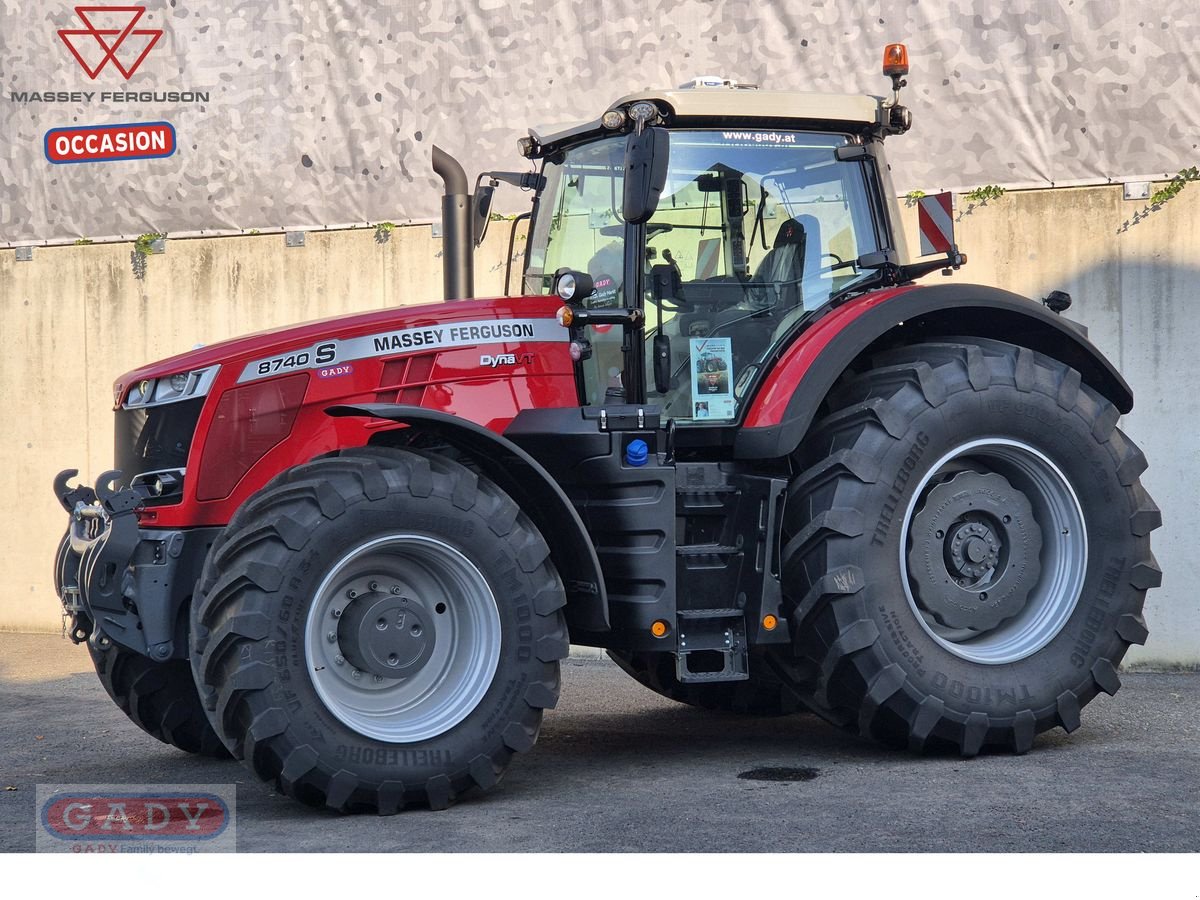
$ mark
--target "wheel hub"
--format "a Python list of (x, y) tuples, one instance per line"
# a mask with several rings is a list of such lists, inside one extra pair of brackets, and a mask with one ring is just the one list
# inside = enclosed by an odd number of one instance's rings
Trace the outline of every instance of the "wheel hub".
[(918, 606), (946, 628), (985, 632), (1022, 612), (1041, 573), (1042, 535), (1028, 498), (999, 473), (959, 472), (929, 490), (921, 508), (912, 518), (908, 556), (911, 585)]
[(502, 629), (498, 605), (487, 578), (475, 564), (452, 545), (432, 536), (399, 532), (373, 537), (347, 549), (330, 567), (315, 590), (305, 623), (306, 656), (314, 688), (328, 711), (360, 735), (392, 743), (416, 742), (440, 735), (466, 717), (485, 696), (499, 663)]
[(358, 670), (386, 678), (406, 678), (418, 672), (429, 660), (436, 644), (436, 620), (419, 600), (388, 593), (370, 592), (351, 601), (340, 618), (337, 630), (337, 643), (346, 660)]
[(975, 581), (996, 567), (1002, 547), (1002, 541), (986, 520), (964, 521), (957, 524), (946, 541), (947, 566), (953, 577)]

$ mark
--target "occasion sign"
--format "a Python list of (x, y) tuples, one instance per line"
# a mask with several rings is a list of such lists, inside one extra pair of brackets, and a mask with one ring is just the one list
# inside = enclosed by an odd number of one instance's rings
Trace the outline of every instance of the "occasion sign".
[(175, 128), (167, 122), (145, 123), (58, 128), (49, 130), (45, 137), (45, 155), (50, 162), (58, 164), (160, 158), (172, 156), (176, 148)]

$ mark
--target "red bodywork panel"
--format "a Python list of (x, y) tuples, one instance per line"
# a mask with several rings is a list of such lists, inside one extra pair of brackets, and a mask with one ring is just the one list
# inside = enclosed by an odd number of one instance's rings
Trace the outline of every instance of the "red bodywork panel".
[[(221, 369), (207, 397), (189, 451), (183, 500), (179, 504), (149, 507), (139, 517), (147, 527), (191, 527), (226, 524), (239, 505), (280, 471), (336, 449), (364, 445), (379, 431), (398, 427), (391, 421), (330, 417), (323, 411), (331, 405), (382, 402), (416, 405), (457, 415), (501, 433), (521, 409), (578, 406), (573, 364), (568, 352), (567, 333), (553, 318), (563, 302), (553, 296), (463, 301), (404, 307), (313, 322), (222, 342), (134, 370), (118, 380), (115, 392), (118, 405), (138, 381), (220, 364)], [(198, 500), (224, 491), (205, 488), (202, 475), (219, 471), (247, 451), (208, 440), (223, 430), (215, 420), (223, 395), (232, 390), (276, 383), (286, 392), (303, 385), (303, 402), (289, 430), (239, 478), (229, 478), (233, 490), (217, 499)], [(369, 356), (340, 360), (337, 365), (295, 367), (262, 378), (244, 377), (248, 364), (313, 348), (325, 341), (346, 342), (396, 331), (429, 327), (460, 336), (457, 344), (439, 347), (418, 346), (389, 352), (372, 350)], [(468, 331), (452, 332), (457, 323), (539, 319), (537, 339), (465, 342)], [(494, 366), (480, 358), (513, 355)], [(306, 385), (298, 373), (307, 373)]]
[(744, 428), (763, 428), (781, 424), (791, 397), (800, 386), (806, 374), (833, 338), (851, 322), (870, 309), (915, 288), (916, 284), (870, 292), (829, 311), (804, 332), (789, 346), (768, 376), (754, 398), (743, 422)]
[[(118, 403), (138, 381), (220, 364), (221, 368), (200, 415), (188, 458), (184, 498), (179, 504), (150, 507), (140, 514), (143, 526), (190, 527), (226, 524), (238, 506), (279, 472), (336, 449), (366, 445), (379, 431), (398, 427), (391, 421), (328, 417), (323, 410), (333, 405), (383, 402), (419, 406), (459, 416), (501, 433), (522, 409), (578, 406), (574, 367), (568, 353), (567, 329), (544, 332), (543, 339), (485, 342), (437, 348), (418, 347), (356, 358), (327, 367), (309, 366), (247, 381), (244, 374), (251, 363), (315, 347), (325, 340), (347, 341), (402, 329), (451, 328), (457, 323), (541, 319), (558, 328), (553, 317), (562, 304), (556, 296), (463, 301), (404, 307), (317, 321), (242, 337), (199, 349), (132, 371), (117, 381)], [(824, 314), (786, 349), (752, 401), (741, 426), (748, 429), (772, 427), (782, 422), (790, 399), (830, 341), (856, 317), (915, 286), (907, 286), (870, 292)], [(212, 478), (247, 452), (220, 444), (221, 435), (231, 431), (216, 421), (223, 398), (242, 388), (274, 385), (287, 392), (304, 391), (300, 409), (278, 440), (267, 437), (267, 448), (241, 477), (225, 475), (230, 487)], [(514, 355), (494, 368), (481, 363), (481, 356)]]

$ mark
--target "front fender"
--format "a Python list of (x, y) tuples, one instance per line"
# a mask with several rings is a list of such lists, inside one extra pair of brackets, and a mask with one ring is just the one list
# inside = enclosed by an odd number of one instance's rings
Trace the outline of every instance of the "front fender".
[(785, 351), (755, 397), (733, 447), (737, 458), (783, 458), (794, 451), (809, 429), (822, 402), (838, 379), (866, 349), (886, 341), (890, 345), (911, 344), (949, 336), (987, 338), (1005, 341), (1042, 353), (1077, 369), (1083, 381), (1115, 405), (1121, 413), (1128, 413), (1133, 407), (1132, 391), (1124, 379), (1077, 325), (1055, 314), (1039, 303), (1004, 290), (988, 286), (947, 284), (943, 285), (912, 285), (869, 293), (832, 309), (812, 323)]
[(508, 493), (537, 526), (550, 548), (552, 559), (563, 580), (568, 600), (566, 615), (569, 628), (589, 632), (604, 632), (610, 630), (607, 593), (597, 554), (579, 514), (556, 481), (531, 455), (508, 439), (468, 420), (420, 407), (391, 404), (335, 405), (326, 409), (328, 415), (338, 417), (366, 416), (406, 424), (408, 429), (386, 431), (381, 436), (402, 446), (431, 435), (469, 457), (487, 477)]

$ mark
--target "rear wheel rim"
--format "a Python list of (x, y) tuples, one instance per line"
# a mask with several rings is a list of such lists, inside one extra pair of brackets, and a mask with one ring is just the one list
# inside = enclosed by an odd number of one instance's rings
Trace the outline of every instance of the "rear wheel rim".
[(478, 706), (494, 679), (501, 652), (501, 622), (494, 594), (480, 569), (454, 547), (426, 535), (394, 533), (366, 541), (345, 552), (322, 579), (308, 613), (305, 632), (306, 657), (313, 686), (327, 709), (344, 724), (363, 736), (390, 743), (411, 743), (437, 737), (460, 723)]
[[(919, 482), (906, 509), (899, 552), (904, 592), (918, 623), (933, 640), (954, 655), (978, 664), (1003, 665), (1027, 658), (1045, 647), (1062, 631), (1077, 606), (1087, 571), (1088, 545), (1085, 519), (1074, 489), (1059, 467), (1037, 448), (1015, 439), (992, 437), (963, 443), (941, 457)], [(932, 583), (931, 567), (909, 566), (915, 542), (931, 540), (915, 526), (940, 487), (963, 473), (987, 491), (988, 482), (1028, 502), (1026, 508), (1016, 503), (1014, 515), (1033, 515), (1026, 533), (1039, 533), (1041, 541), (1032, 561), (1038, 572), (1020, 591), (1019, 607), (997, 624), (991, 619), (981, 628), (947, 626), (938, 604), (931, 599), (945, 585)], [(964, 559), (954, 541), (970, 540), (971, 561), (980, 558), (1007, 560), (1005, 528), (975, 528), (968, 516), (935, 533), (939, 539), (945, 531), (947, 577), (963, 582), (965, 591), (976, 591), (987, 601), (988, 576)]]

